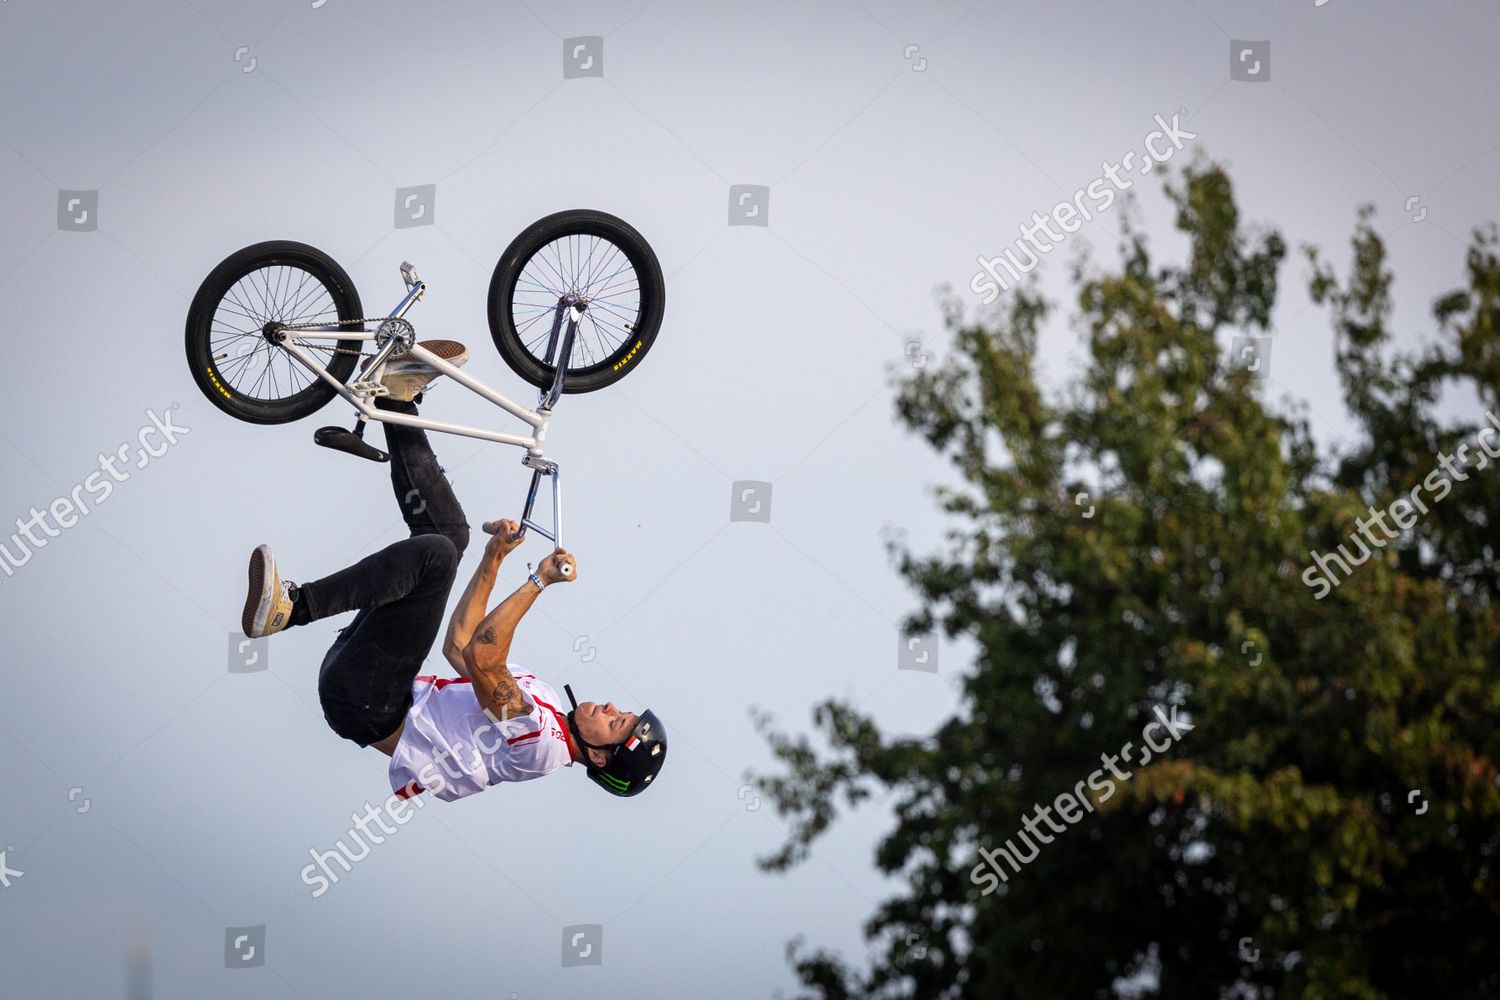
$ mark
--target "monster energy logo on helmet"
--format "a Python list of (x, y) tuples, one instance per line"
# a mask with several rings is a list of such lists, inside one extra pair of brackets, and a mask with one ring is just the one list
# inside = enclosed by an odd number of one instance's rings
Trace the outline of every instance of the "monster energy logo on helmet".
[(572, 738), (584, 747), (606, 753), (610, 759), (602, 766), (596, 766), (586, 755), (586, 774), (598, 785), (617, 797), (629, 797), (644, 791), (659, 773), (665, 761), (667, 746), (667, 735), (659, 718), (649, 710), (642, 712), (629, 737), (624, 742), (608, 745), (595, 745), (583, 739), (576, 724), (577, 703), (570, 686), (565, 684), (564, 689), (572, 708), (566, 718)]

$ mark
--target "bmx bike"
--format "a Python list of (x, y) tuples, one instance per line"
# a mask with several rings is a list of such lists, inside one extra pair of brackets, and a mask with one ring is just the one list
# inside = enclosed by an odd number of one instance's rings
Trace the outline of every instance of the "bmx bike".
[[(355, 406), (355, 428), (323, 427), (313, 435), (317, 444), (381, 463), (390, 457), (363, 440), (366, 420), (382, 421), (522, 447), (532, 477), (516, 539), (532, 529), (562, 547), (562, 500), (559, 464), (542, 454), (551, 411), (563, 393), (589, 393), (613, 384), (635, 369), (655, 341), (663, 316), (665, 291), (660, 264), (650, 246), (634, 228), (614, 216), (592, 210), (570, 210), (547, 216), (524, 230), (500, 255), (489, 286), (487, 312), (494, 345), (510, 369), (540, 391), (536, 407), (525, 407), (418, 345), (407, 313), (428, 289), (410, 262), (400, 266), (407, 292), (386, 317), (366, 318), (352, 279), (330, 256), (306, 244), (279, 240), (255, 244), (230, 255), (209, 273), (192, 300), (186, 323), (186, 354), (196, 384), (214, 405), (237, 419), (258, 424), (281, 424), (304, 418), (338, 396)], [(374, 399), (389, 392), (381, 382), (387, 362), (396, 354), (423, 362), (527, 424), (529, 433), (520, 434), (450, 423), (374, 407)], [(551, 530), (531, 518), (542, 477), (550, 481), (553, 511)]]

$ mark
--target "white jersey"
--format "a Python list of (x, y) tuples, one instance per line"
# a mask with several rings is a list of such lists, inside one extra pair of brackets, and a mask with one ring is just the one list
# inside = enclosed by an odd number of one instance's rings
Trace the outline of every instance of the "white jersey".
[(426, 791), (450, 802), (480, 791), (496, 783), (530, 780), (572, 764), (571, 737), (555, 691), (534, 675), (507, 664), (529, 712), (498, 723), (482, 710), (469, 679), (420, 676), (413, 681), (413, 704), (407, 714), (402, 734), (391, 759), (388, 775), (394, 792), (402, 799)]

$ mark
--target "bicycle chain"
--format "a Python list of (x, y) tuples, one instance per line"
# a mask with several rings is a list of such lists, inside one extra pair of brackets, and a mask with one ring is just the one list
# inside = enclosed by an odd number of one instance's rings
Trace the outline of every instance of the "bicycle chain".
[[(362, 326), (367, 323), (373, 323), (378, 325), (390, 321), (394, 317), (383, 317), (313, 322), (298, 324), (276, 324), (281, 330), (323, 329), (329, 326), (342, 326), (356, 324)], [(335, 347), (331, 348), (310, 344), (299, 345), (314, 350), (326, 350), (333, 354), (343, 354), (361, 357), (374, 357), (377, 352), (366, 352), (354, 349)], [(407, 321), (396, 318), (400, 322), (410, 325)]]

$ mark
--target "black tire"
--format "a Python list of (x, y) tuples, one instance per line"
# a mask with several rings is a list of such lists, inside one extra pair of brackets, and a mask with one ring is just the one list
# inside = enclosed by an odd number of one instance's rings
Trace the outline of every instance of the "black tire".
[(665, 290), (661, 267), (651, 247), (635, 229), (617, 217), (593, 210), (570, 210), (549, 215), (530, 226), (511, 243), (499, 259), (490, 284), (487, 309), (492, 336), (499, 353), (513, 371), (532, 385), (545, 390), (553, 384), (555, 365), (545, 358), (557, 299), (571, 292), (587, 297), (563, 391), (573, 394), (596, 391), (617, 381), (636, 368), (654, 343), (664, 314)]
[[(194, 297), (187, 318), (185, 344), (188, 362), (197, 386), (218, 408), (241, 420), (258, 424), (276, 424), (294, 421), (315, 412), (336, 395), (334, 389), (260, 334), (263, 324), (272, 321), (295, 323), (358, 319), (363, 316), (360, 300), (350, 277), (332, 258), (311, 246), (290, 241), (272, 241), (249, 246), (229, 256), (209, 273)], [(301, 345), (314, 354), (338, 381), (345, 383), (356, 365), (356, 353), (335, 353), (330, 341), (304, 341)], [(357, 353), (366, 342), (348, 339), (336, 343), (339, 349)]]

